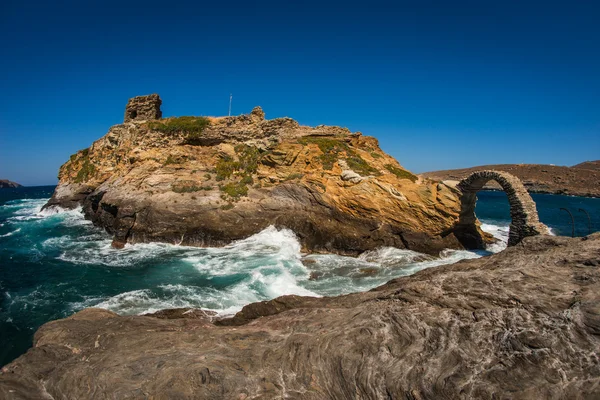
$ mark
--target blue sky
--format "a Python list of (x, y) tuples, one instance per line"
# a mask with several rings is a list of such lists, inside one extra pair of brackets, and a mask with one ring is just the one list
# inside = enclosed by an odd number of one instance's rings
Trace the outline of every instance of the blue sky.
[(229, 93), (233, 93), (233, 114), (246, 113), (259, 104), (270, 118), (289, 116), (306, 125), (340, 125), (378, 138), (382, 148), (414, 172), (497, 163), (548, 163), (570, 165), (600, 157), (600, 4), (593, 1), (561, 2), (413, 1), (349, 3), (315, 2), (192, 2), (110, 1), (44, 2), (4, 0), (0, 6), (0, 39), (2, 47), (0, 113), (0, 176), (28, 185), (55, 184), (58, 168), (71, 154), (104, 135), (110, 126), (121, 122), (128, 97), (158, 92), (163, 99), (163, 115), (226, 115)]

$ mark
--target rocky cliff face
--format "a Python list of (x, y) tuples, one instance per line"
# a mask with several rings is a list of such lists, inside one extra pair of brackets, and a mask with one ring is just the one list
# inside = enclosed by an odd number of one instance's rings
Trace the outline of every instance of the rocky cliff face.
[(305, 250), (356, 254), (366, 250), (386, 245), (432, 253), (447, 247), (461, 247), (451, 231), (458, 217), (459, 207), (457, 192), (446, 185), (413, 175), (380, 149), (377, 140), (343, 128), (327, 126), (306, 127), (289, 118), (267, 120), (263, 111), (257, 107), (248, 115), (217, 118), (186, 117), (152, 120), (160, 115), (160, 100), (157, 95), (131, 100), (128, 104), (125, 123), (111, 127), (109, 132), (90, 147), (75, 154), (60, 169), (58, 186), (47, 206), (74, 207), (81, 204), (87, 218), (114, 235), (113, 245), (121, 246), (128, 242), (160, 241), (202, 246), (217, 246), (255, 234), (270, 225), (290, 228), (298, 235)]
[(68, 318), (46, 324), (36, 333), (33, 349), (1, 370), (0, 377), (0, 399), (72, 398), (235, 399), (454, 399), (458, 398), (565, 399), (597, 399), (600, 391), (600, 233), (581, 239), (541, 236), (531, 237), (497, 255), (425, 270), (409, 277), (398, 278), (372, 291), (333, 298), (282, 297), (266, 302), (250, 304), (233, 318), (213, 322), (210, 314), (197, 310), (168, 310), (149, 316), (122, 317), (101, 309), (87, 309)]

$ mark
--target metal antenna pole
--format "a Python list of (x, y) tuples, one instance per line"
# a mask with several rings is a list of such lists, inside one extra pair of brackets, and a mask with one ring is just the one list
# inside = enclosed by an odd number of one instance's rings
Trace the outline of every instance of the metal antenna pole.
[(231, 112), (232, 100), (232, 94), (230, 94), (229, 109), (229, 114), (227, 115), (231, 116)]
[(586, 214), (588, 219), (588, 235), (591, 234), (592, 230), (591, 219), (589, 213), (585, 210), (581, 208), (579, 208), (578, 211)]
[(565, 211), (569, 214), (571, 218), (572, 230), (572, 237), (574, 237), (575, 232), (574, 219), (572, 213), (566, 208), (561, 207), (560, 210), (564, 210)]

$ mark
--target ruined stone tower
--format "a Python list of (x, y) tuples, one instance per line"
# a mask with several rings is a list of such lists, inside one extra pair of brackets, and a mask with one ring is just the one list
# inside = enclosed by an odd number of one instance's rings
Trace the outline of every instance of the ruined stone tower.
[(162, 115), (161, 107), (162, 101), (157, 93), (145, 96), (139, 96), (129, 99), (125, 111), (124, 122), (128, 122), (134, 120), (149, 120), (160, 119)]

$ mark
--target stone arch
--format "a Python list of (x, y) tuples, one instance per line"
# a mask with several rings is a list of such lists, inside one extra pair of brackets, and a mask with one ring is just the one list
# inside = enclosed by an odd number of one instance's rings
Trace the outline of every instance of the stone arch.
[(535, 203), (520, 180), (509, 173), (491, 170), (476, 171), (458, 183), (457, 188), (461, 193), (461, 207), (459, 221), (456, 228), (456, 235), (467, 248), (484, 248), (484, 241), (476, 225), (475, 207), (477, 198), (476, 194), (485, 184), (491, 180), (497, 181), (507, 195), (510, 207), (511, 220), (508, 244), (510, 246), (517, 244), (525, 237), (549, 233), (548, 227), (540, 222)]

